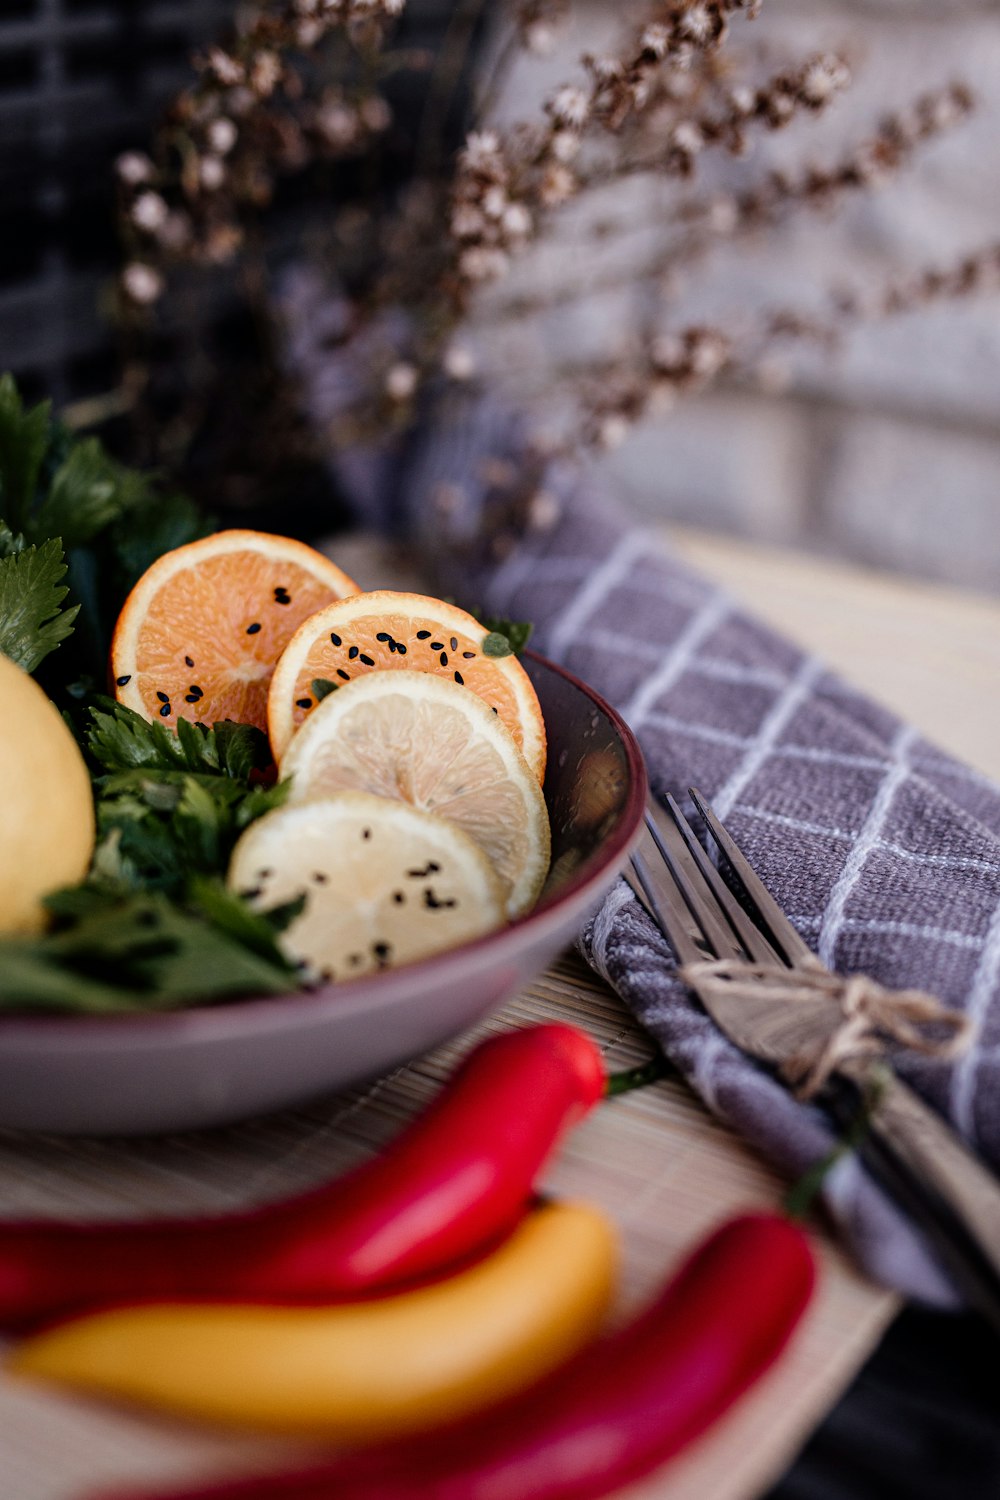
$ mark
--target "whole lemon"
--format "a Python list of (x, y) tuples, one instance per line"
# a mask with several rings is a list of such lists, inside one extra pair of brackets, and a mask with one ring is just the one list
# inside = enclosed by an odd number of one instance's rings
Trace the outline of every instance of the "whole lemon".
[(79, 881), (86, 873), (95, 843), (95, 820), (90, 778), (81, 753), (54, 704), (26, 672), (0, 653), (0, 931), (25, 933), (40, 930), (46, 918), (40, 897), (58, 888)]

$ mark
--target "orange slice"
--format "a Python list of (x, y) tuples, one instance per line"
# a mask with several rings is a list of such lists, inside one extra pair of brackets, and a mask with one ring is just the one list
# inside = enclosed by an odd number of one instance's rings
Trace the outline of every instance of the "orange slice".
[(545, 768), (545, 728), (538, 700), (526, 671), (514, 655), (495, 656), (483, 647), (488, 633), (470, 614), (444, 601), (407, 592), (375, 591), (328, 605), (305, 622), (293, 636), (275, 669), (268, 700), (268, 725), (272, 750), (279, 764), (295, 732), (318, 702), (314, 682), (339, 685), (375, 670), (414, 671), (440, 676), (466, 687), (496, 712), (540, 782)]
[(276, 809), (251, 824), (234, 848), (228, 876), (230, 886), (256, 906), (265, 908), (306, 895), (304, 910), (278, 939), (287, 954), (310, 977), (327, 981), (348, 979), (416, 960), (478, 937), (504, 924), (504, 893), (499, 879), (481, 848), (456, 825), (403, 803), (356, 791), (327, 799)]
[(373, 671), (326, 697), (293, 737), (282, 763), (282, 775), (291, 779), (291, 799), (304, 803), (351, 790), (400, 801), (445, 819), (468, 835), (483, 851), (504, 888), (508, 916), (516, 918), (534, 905), (547, 873), (550, 855), (550, 834), (547, 811), (540, 785), (504, 724), (480, 698), (450, 680), (429, 673)]
[(331, 601), (358, 592), (357, 584), (325, 556), (297, 540), (248, 530), (223, 531), (165, 553), (139, 579), (126, 600), (116, 625), (111, 652), (111, 669), (117, 700), (150, 719), (158, 718), (171, 725), (180, 717), (211, 724), (228, 718), (266, 728), (268, 688), (275, 663), (301, 623)]

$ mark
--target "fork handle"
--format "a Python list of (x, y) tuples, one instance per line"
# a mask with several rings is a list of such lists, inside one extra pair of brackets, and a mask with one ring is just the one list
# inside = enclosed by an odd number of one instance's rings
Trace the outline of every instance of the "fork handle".
[[(905, 1082), (890, 1074), (871, 1117), (868, 1134), (859, 1149), (863, 1161), (925, 1229), (946, 1266), (969, 1299), (1000, 1331), (1000, 1183), (950, 1128)], [(845, 1061), (838, 1070), (864, 1091), (871, 1083), (871, 1063), (860, 1061)]]

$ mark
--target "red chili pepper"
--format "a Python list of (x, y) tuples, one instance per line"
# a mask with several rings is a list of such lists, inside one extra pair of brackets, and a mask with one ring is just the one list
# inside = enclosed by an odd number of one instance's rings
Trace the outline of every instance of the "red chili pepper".
[(724, 1414), (781, 1353), (811, 1298), (816, 1267), (805, 1233), (789, 1219), (757, 1213), (730, 1220), (703, 1242), (650, 1306), (630, 1326), (595, 1344), (525, 1395), (477, 1418), (378, 1450), (362, 1451), (293, 1472), (169, 1493), (116, 1493), (105, 1500), (595, 1500), (635, 1481), (674, 1456)]
[(551, 1023), (502, 1034), (476, 1047), (427, 1110), (378, 1156), (342, 1178), (290, 1200), (220, 1217), (133, 1223), (71, 1224), (40, 1221), (0, 1223), (0, 1326), (19, 1329), (97, 1305), (185, 1297), (300, 1302), (340, 1299), (424, 1276), (472, 1254), (511, 1228), (529, 1199), (535, 1177), (559, 1138), (603, 1096), (605, 1076), (598, 1048), (582, 1031)]

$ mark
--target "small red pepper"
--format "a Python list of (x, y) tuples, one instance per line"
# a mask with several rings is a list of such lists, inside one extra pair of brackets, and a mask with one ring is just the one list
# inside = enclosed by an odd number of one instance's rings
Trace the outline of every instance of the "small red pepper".
[(300, 1470), (170, 1493), (116, 1492), (104, 1500), (595, 1500), (633, 1482), (669, 1460), (722, 1416), (780, 1355), (809, 1302), (815, 1282), (815, 1262), (805, 1232), (783, 1215), (750, 1214), (726, 1222), (698, 1247), (657, 1298), (628, 1327), (592, 1345), (527, 1394), (476, 1418), (377, 1450), (360, 1451)]
[(474, 1253), (511, 1228), (528, 1203), (535, 1177), (561, 1136), (603, 1096), (606, 1080), (598, 1047), (583, 1033), (566, 1025), (547, 1024), (501, 1034), (476, 1046), (426, 1111), (375, 1158), (341, 1178), (295, 1198), (225, 1216), (123, 1223), (0, 1222), (0, 1326), (17, 1330), (96, 1306), (172, 1298), (305, 1302), (342, 1299), (425, 1276)]

